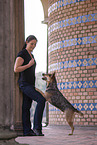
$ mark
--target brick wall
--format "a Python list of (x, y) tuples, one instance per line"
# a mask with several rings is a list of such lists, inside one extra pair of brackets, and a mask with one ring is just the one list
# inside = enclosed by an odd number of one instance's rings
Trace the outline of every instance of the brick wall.
[[(55, 0), (49, 0), (48, 17), (49, 15), (48, 30), (48, 45), (49, 43), (48, 52), (48, 62), (49, 72), (51, 72), (55, 71), (59, 90), (63, 93), (63, 94), (77, 109), (82, 111), (84, 113), (84, 117), (83, 118), (76, 116), (75, 120), (75, 124), (86, 125), (97, 125), (97, 0), (59, 0), (61, 1)], [(65, 117), (64, 113), (63, 113), (52, 105), (50, 105), (49, 108), (50, 109), (49, 116), (50, 124), (66, 124)]]

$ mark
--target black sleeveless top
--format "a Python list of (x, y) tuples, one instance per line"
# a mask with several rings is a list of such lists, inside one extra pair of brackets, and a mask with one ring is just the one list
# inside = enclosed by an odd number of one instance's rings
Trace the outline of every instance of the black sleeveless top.
[[(30, 84), (34, 86), (35, 86), (35, 74), (36, 60), (34, 64), (35, 65), (33, 65), (29, 68), (19, 73), (19, 79), (18, 80), (19, 84), (25, 82)], [(22, 66), (28, 64), (31, 59), (31, 57), (27, 50), (25, 49), (24, 49), (18, 53), (17, 57), (22, 57), (24, 60), (24, 62)], [(33, 54), (32, 57), (34, 58)]]

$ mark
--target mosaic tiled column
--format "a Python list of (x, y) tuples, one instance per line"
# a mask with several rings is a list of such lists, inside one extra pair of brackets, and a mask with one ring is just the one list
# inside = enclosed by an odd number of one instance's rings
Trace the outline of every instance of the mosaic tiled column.
[[(76, 108), (84, 113), (84, 118), (79, 118), (76, 114), (75, 123), (75, 124), (86, 125), (97, 125), (97, 1), (91, 0), (49, 0), (48, 17), (49, 17), (48, 26), (48, 42), (49, 46), (48, 51), (48, 62), (49, 72), (51, 72), (55, 71), (59, 90), (63, 93), (63, 94), (75, 107)], [(49, 107), (50, 110), (49, 117), (50, 124), (66, 124), (65, 117), (64, 113), (63, 113), (59, 110), (51, 105)]]

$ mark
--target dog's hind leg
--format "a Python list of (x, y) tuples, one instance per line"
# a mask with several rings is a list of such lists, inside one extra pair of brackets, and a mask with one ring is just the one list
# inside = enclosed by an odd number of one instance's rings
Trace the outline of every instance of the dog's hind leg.
[(65, 114), (66, 120), (71, 128), (71, 133), (68, 135), (73, 135), (74, 129), (73, 123), (74, 119), (74, 111), (68, 108), (65, 112)]
[(68, 122), (69, 126), (70, 124), (71, 129), (71, 133), (68, 135), (73, 135), (74, 129), (73, 122)]

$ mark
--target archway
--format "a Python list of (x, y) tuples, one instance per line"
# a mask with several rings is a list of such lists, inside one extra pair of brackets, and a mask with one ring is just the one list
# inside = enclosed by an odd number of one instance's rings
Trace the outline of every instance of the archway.
[[(14, 3), (15, 8), (16, 18), (15, 23), (16, 21), (15, 25), (16, 23), (15, 29), (17, 36), (16, 34), (16, 38), (15, 53), (15, 57), (19, 51), (19, 49), (20, 51), (22, 47), (24, 42), (25, 36), (24, 38), (25, 34), (24, 27), (25, 26), (24, 19), (24, 0), (21, 1), (23, 2), (17, 1), (15, 0), (15, 5)], [(14, 85), (15, 83), (15, 88), (14, 92), (15, 96), (15, 124), (14, 122), (15, 126), (15, 130), (20, 132), (21, 130), (22, 132), (22, 117), (21, 119), (22, 114), (21, 116), (22, 112), (21, 108), (22, 106), (22, 95), (20, 91), (19, 90), (17, 83), (18, 75), (15, 75), (15, 81)], [(48, 15), (44, 15), (44, 19), (43, 23), (47, 23), (47, 20), (46, 16)], [(23, 38), (20, 38), (21, 32), (23, 36), (21, 37)], [(21, 7), (22, 9), (19, 8)], [(20, 4), (21, 2), (21, 6)], [(44, 5), (43, 7), (45, 7)], [(22, 20), (21, 18), (22, 16)], [(27, 35), (29, 35), (28, 33)]]
[[(36, 84), (35, 86), (39, 89), (44, 92), (46, 90), (44, 89), (46, 86), (46, 82), (42, 81), (42, 73), (46, 72), (47, 70), (47, 39), (47, 25), (45, 24), (43, 24), (44, 16), (43, 6), (40, 0), (32, 1), (34, 0), (28, 0), (30, 1), (24, 0), (24, 18), (25, 34), (25, 40), (28, 36), (29, 35), (35, 35), (37, 37), (38, 41), (38, 42), (35, 48), (32, 53), (33, 53), (35, 59), (37, 64), (36, 67)], [(48, 107), (45, 107), (43, 120), (43, 124), (46, 123), (47, 125), (48, 115), (47, 110), (46, 108)], [(31, 120), (33, 123), (33, 117), (36, 104), (35, 102), (32, 103), (31, 112)]]

